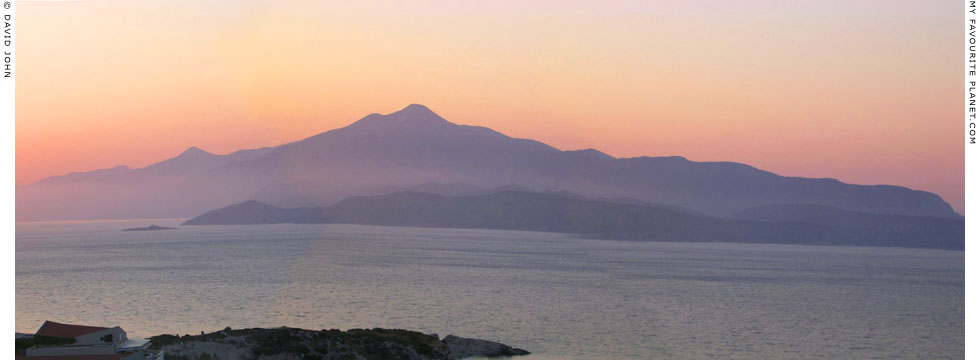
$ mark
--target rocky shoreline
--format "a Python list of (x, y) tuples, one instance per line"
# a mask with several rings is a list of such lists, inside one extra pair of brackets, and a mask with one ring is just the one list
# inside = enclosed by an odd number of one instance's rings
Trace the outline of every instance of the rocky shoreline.
[(166, 359), (181, 360), (194, 360), (275, 359), (280, 360), (319, 359), (323, 360), (344, 359), (407, 359), (414, 360), (443, 359), (461, 359), (474, 356), (497, 357), (525, 355), (530, 352), (492, 341), (466, 338), (448, 335), (441, 339), (435, 334), (425, 334), (415, 331), (392, 329), (312, 330), (281, 327), (272, 329), (258, 328), (233, 330), (229, 328), (212, 333), (197, 335), (162, 335), (151, 337), (151, 349), (163, 350)]

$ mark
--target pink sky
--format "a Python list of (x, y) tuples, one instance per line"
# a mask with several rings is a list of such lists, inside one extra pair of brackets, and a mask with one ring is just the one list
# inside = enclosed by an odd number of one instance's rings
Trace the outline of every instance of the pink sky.
[(390, 113), (410, 103), (423, 103), (453, 122), (486, 126), (512, 136), (537, 139), (562, 149), (596, 148), (618, 157), (680, 155), (699, 161), (734, 160), (787, 176), (830, 177), (857, 184), (893, 184), (935, 192), (962, 212), (964, 185), (961, 76), (961, 5), (956, 2), (898, 1), (746, 1), (720, 5), (705, 1), (627, 2), (510, 1), (490, 2), (431, 2), (209, 1), (178, 0), (162, 2), (104, 1), (18, 2), (16, 180), (21, 185), (52, 175), (121, 165), (140, 167), (173, 156), (192, 145), (217, 153), (284, 143), (345, 125), (371, 112)]

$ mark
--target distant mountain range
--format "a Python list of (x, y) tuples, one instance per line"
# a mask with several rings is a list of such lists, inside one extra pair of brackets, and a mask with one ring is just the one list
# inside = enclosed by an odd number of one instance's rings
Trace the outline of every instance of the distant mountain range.
[(222, 206), (253, 200), (283, 208), (324, 207), (353, 196), (379, 195), (406, 190), (467, 197), (510, 185), (523, 191), (546, 193), (563, 197), (631, 201), (639, 204), (654, 204), (673, 213), (699, 214), (717, 217), (763, 216), (750, 211), (768, 206), (813, 206), (866, 214), (962, 219), (945, 201), (935, 194), (891, 185), (851, 185), (832, 179), (785, 177), (734, 162), (694, 162), (681, 157), (652, 157), (616, 158), (595, 150), (562, 151), (536, 141), (509, 137), (487, 128), (453, 124), (421, 105), (412, 105), (388, 115), (371, 114), (348, 126), (275, 147), (244, 150), (220, 156), (193, 147), (174, 158), (137, 170), (123, 166), (48, 178), (27, 186), (17, 186), (17, 221), (67, 219), (174, 217), (191, 217)]
[(598, 238), (630, 240), (808, 244), (826, 245), (896, 246), (963, 250), (964, 246), (964, 219), (950, 218), (867, 214), (828, 207), (801, 206), (767, 207), (749, 210), (739, 214), (739, 219), (717, 218), (686, 213), (650, 204), (586, 199), (561, 195), (508, 190), (480, 195), (450, 196), (413, 192), (400, 192), (386, 195), (353, 197), (326, 207), (281, 208), (254, 201), (250, 201), (210, 211), (187, 221), (182, 225), (227, 225), (293, 223), (332, 223), (419, 227), (500, 229), (574, 233)]

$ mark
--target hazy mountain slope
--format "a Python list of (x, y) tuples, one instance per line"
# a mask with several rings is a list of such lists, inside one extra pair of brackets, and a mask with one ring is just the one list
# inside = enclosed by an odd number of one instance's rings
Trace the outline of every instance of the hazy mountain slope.
[(844, 184), (835, 180), (783, 177), (742, 164), (727, 162), (693, 162), (680, 157), (645, 157), (617, 159), (595, 150), (562, 151), (537, 141), (512, 138), (487, 128), (452, 124), (422, 105), (412, 105), (389, 115), (371, 114), (348, 126), (272, 148), (248, 150), (227, 155), (214, 155), (193, 148), (175, 158), (141, 169), (119, 168), (53, 178), (17, 188), (17, 219), (177, 216), (191, 216), (202, 211), (246, 200), (258, 200), (279, 206), (324, 206), (354, 195), (374, 195), (429, 183), (453, 184), (486, 189), (515, 185), (536, 191), (569, 192), (592, 198), (631, 198), (645, 202), (673, 205), (711, 215), (724, 216), (758, 206), (789, 203), (824, 205), (848, 210), (875, 213), (956, 217), (950, 206), (935, 194), (893, 186), (868, 186)]
[(253, 224), (298, 223), (312, 223), (325, 222), (322, 209), (316, 208), (303, 208), (285, 209), (254, 201), (247, 201), (207, 212), (183, 223), (185, 225), (196, 225), (215, 224), (230, 225)]
[[(207, 175), (209, 171), (225, 167), (234, 163), (250, 161), (269, 152), (271, 148), (241, 150), (227, 155), (217, 155), (192, 147), (173, 158), (156, 163), (143, 168), (134, 169), (124, 166), (47, 178), (30, 185), (16, 187), (16, 216), (19, 221), (28, 220), (164, 217), (184, 217), (191, 213), (214, 208), (217, 204), (238, 202), (254, 193), (254, 185), (247, 184), (249, 177), (238, 174), (222, 176), (218, 173)], [(257, 179), (260, 183), (267, 180)]]
[(574, 233), (603, 238), (634, 240), (776, 243), (838, 245), (895, 246), (955, 249), (963, 249), (962, 224), (945, 224), (960, 229), (958, 235), (955, 231), (937, 232), (927, 238), (918, 235), (930, 230), (931, 223), (910, 223), (902, 232), (892, 228), (876, 229), (873, 224), (857, 228), (795, 222), (765, 222), (695, 216), (658, 207), (565, 197), (559, 195), (513, 191), (503, 191), (491, 194), (453, 197), (432, 194), (405, 192), (376, 196), (351, 197), (329, 207), (285, 209), (254, 202), (239, 204), (211, 211), (187, 221), (185, 225), (255, 224), (282, 223), (338, 223), (419, 227), (504, 229)]
[(734, 218), (748, 220), (774, 222), (792, 222), (824, 225), (847, 229), (855, 233), (870, 231), (890, 233), (896, 238), (942, 239), (965, 238), (965, 221), (963, 217), (930, 217), (878, 214), (849, 211), (827, 206), (793, 204), (795, 205), (770, 205), (745, 210), (735, 214)]
[[(954, 216), (951, 207), (934, 194), (893, 186), (866, 186), (845, 184), (832, 179), (814, 179), (783, 177), (742, 164), (727, 162), (693, 162), (680, 157), (648, 157), (616, 159), (595, 150), (561, 151), (536, 141), (511, 138), (486, 128), (451, 124), (422, 106), (412, 105), (399, 112), (387, 115), (372, 114), (349, 126), (279, 147), (267, 156), (249, 165), (284, 177), (280, 190), (287, 189), (301, 199), (300, 205), (328, 204), (350, 195), (379, 193), (375, 189), (390, 187), (409, 188), (426, 182), (461, 183), (487, 188), (516, 184), (533, 190), (568, 191), (592, 197), (630, 197), (649, 202), (672, 204), (714, 215), (725, 215), (756, 206), (781, 203), (807, 203), (833, 206), (859, 211), (916, 215)], [(256, 196), (263, 200), (282, 205), (291, 205), (288, 201), (281, 202), (274, 196)]]

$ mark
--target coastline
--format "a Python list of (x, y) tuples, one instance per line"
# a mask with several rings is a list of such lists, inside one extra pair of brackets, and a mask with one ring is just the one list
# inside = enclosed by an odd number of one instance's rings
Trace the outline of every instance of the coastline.
[[(528, 351), (492, 341), (447, 335), (441, 338), (437, 335), (402, 329), (352, 329), (345, 331), (335, 329), (327, 330), (309, 330), (289, 327), (267, 328), (233, 329), (229, 328), (219, 331), (197, 335), (179, 335), (164, 334), (150, 337), (150, 350), (162, 351), (164, 359), (221, 359), (225, 360), (244, 359), (385, 359), (392, 358), (422, 360), (453, 360), (474, 357), (504, 357), (528, 355)], [(15, 333), (15, 346), (17, 358), (22, 357), (26, 349), (34, 345), (34, 334)]]

